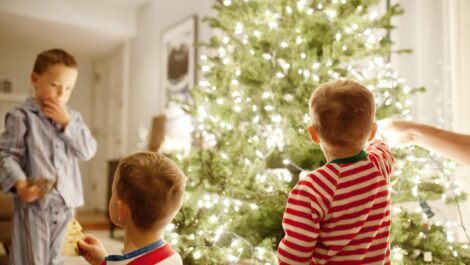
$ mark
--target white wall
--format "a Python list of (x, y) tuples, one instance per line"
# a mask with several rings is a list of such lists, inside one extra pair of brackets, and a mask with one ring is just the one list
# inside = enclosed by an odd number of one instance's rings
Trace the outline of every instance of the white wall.
[[(199, 19), (207, 15), (211, 14), (213, 0), (184, 0), (162, 1), (154, 0), (140, 7), (137, 14), (137, 35), (131, 42), (131, 56), (129, 101), (128, 144), (127, 148), (128, 152), (135, 151), (138, 139), (137, 132), (137, 127), (142, 126), (149, 129), (151, 125), (151, 121), (152, 117), (161, 114), (163, 110), (162, 101), (160, 97), (162, 93), (159, 89), (160, 67), (161, 60), (160, 53), (160, 43), (162, 32), (170, 26), (191, 15), (197, 15)], [(207, 39), (210, 34), (210, 28), (198, 20), (198, 30), (199, 40), (203, 39)]]
[[(24, 44), (18, 43), (14, 45), (8, 45), (0, 44), (0, 76), (12, 77), (14, 81), (14, 93), (24, 94), (28, 94), (32, 95), (32, 87), (30, 81), (30, 76), (36, 55), (44, 50), (44, 47), (35, 47), (34, 44)], [(80, 112), (88, 125), (91, 124), (92, 112), (91, 108), (93, 79), (92, 68), (92, 58), (81, 55), (75, 55), (73, 51), (68, 51), (75, 56), (79, 65), (79, 74), (76, 85), (69, 103), (72, 108)], [(80, 165), (84, 184), (85, 192), (87, 192), (90, 173), (89, 166), (89, 162), (82, 162)]]

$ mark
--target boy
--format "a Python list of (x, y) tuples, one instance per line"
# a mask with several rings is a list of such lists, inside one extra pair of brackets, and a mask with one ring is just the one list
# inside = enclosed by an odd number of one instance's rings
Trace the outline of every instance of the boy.
[(53, 49), (41, 53), (37, 56), (31, 76), (31, 81), (35, 91), (35, 97), (28, 98), (22, 107), (15, 108), (7, 114), (5, 122), (5, 131), (0, 138), (0, 184), (3, 191), (14, 193), (14, 204), (11, 264), (27, 265), (63, 264), (63, 258), (60, 254), (65, 236), (65, 228), (72, 217), (74, 208), (83, 205), (83, 195), (78, 160), (89, 160), (96, 152), (96, 142), (78, 112), (66, 106), (74, 87), (78, 73), (76, 60), (68, 53), (59, 49)]
[(404, 120), (392, 119), (386, 119), (379, 122), (382, 136), (398, 144), (414, 144), (435, 152), (464, 165), (470, 165), (470, 135), (462, 134), (437, 128), (427, 125)]
[(112, 186), (112, 194), (109, 204), (109, 212), (112, 222), (124, 229), (124, 255), (112, 255), (108, 256), (100, 241), (92, 236), (85, 236), (84, 240), (78, 242), (78, 246), (85, 259), (91, 264), (147, 264), (174, 265), (183, 264), (181, 258), (162, 238), (165, 227), (171, 222), (181, 207), (185, 188), (186, 178), (174, 162), (160, 154), (152, 152), (139, 152), (123, 158), (120, 162), (116, 171)]
[(363, 150), (364, 143), (374, 138), (377, 126), (374, 121), (375, 111), (374, 97), (370, 91), (360, 84), (350, 80), (339, 80), (326, 83), (320, 86), (313, 92), (309, 102), (309, 107), (312, 124), (308, 129), (313, 143), (319, 144), (326, 158), (329, 162), (299, 181), (290, 193), (283, 220), (285, 235), (278, 248), (278, 264), (390, 264), (389, 234), (390, 228), (390, 215), (388, 185), (394, 158), (386, 145), (380, 142), (372, 142)]

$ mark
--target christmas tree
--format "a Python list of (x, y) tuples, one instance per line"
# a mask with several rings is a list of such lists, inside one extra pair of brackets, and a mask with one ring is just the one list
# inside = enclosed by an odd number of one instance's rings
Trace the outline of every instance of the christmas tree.
[[(321, 150), (310, 142), (306, 129), (309, 123), (308, 100), (313, 89), (323, 82), (339, 78), (351, 78), (364, 84), (376, 95), (377, 119), (393, 116), (409, 118), (410, 95), (423, 89), (408, 87), (391, 66), (389, 59), (392, 53), (392, 43), (390, 39), (391, 18), (404, 12), (399, 5), (393, 5), (379, 13), (379, 0), (216, 0), (214, 6), (217, 16), (205, 19), (213, 29), (214, 35), (209, 42), (203, 44), (211, 53), (201, 56), (200, 68), (202, 79), (192, 91), (192, 101), (181, 106), (193, 117), (195, 142), (189, 154), (173, 154), (189, 177), (185, 202), (173, 225), (168, 228), (167, 239), (177, 247), (186, 264), (276, 264), (276, 248), (283, 235), (281, 221), (288, 193), (302, 175), (326, 162)], [(444, 198), (454, 202), (463, 198), (457, 186), (452, 186), (451, 173), (441, 159), (418, 148), (396, 150), (397, 161), (391, 189), (393, 203), (415, 201), (417, 212), (409, 213), (398, 208), (393, 212), (392, 239), (392, 257), (395, 264), (470, 264), (470, 256), (466, 246), (452, 242), (443, 226), (432, 223), (434, 213), (427, 201)]]

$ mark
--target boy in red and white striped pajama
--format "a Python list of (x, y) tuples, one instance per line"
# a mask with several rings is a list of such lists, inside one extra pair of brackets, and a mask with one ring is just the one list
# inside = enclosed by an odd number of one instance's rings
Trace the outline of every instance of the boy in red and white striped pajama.
[(386, 144), (374, 139), (377, 127), (374, 121), (375, 111), (375, 104), (373, 95), (366, 87), (352, 80), (338, 80), (322, 84), (313, 92), (309, 102), (309, 108), (312, 125), (308, 128), (312, 141), (320, 146), (328, 162), (324, 165), (300, 180), (289, 195), (283, 220), (285, 235), (278, 248), (278, 264), (339, 264), (343, 265), (364, 264), (390, 264), (390, 201), (388, 189), (389, 179), (394, 161), (393, 155)]

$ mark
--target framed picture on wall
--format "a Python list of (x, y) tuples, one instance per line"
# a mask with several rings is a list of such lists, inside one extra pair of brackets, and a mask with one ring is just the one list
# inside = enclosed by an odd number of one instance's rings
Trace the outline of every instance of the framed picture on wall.
[(162, 38), (162, 87), (165, 94), (165, 105), (167, 108), (172, 100), (187, 102), (190, 98), (189, 92), (196, 82), (196, 68), (195, 64), (196, 58), (196, 51), (195, 44), (197, 36), (197, 16), (191, 16), (166, 29), (163, 33)]
[(13, 92), (13, 82), (12, 78), (4, 77), (0, 77), (0, 93), (3, 94), (12, 94)]
[(188, 154), (192, 139), (192, 118), (181, 108), (181, 103), (189, 102), (191, 100), (190, 91), (195, 84), (196, 80), (196, 61), (197, 51), (194, 44), (197, 40), (197, 16), (191, 16), (175, 24), (164, 31), (162, 36), (161, 51), (162, 64), (161, 85), (164, 103), (164, 114), (165, 118), (164, 131), (165, 129), (164, 138), (160, 149), (162, 152), (183, 151)]

